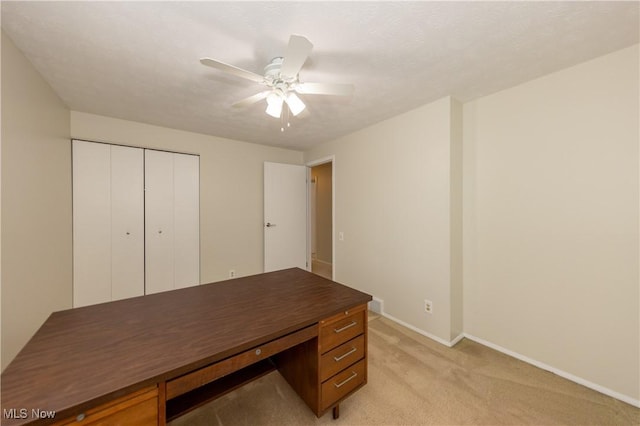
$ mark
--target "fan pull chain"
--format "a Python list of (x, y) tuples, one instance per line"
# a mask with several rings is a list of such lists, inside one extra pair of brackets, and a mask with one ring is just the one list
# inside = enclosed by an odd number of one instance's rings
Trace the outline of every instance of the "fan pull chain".
[[(290, 117), (290, 111), (287, 105), (286, 107), (285, 105), (284, 109), (286, 112), (286, 128), (290, 128), (291, 126), (289, 119)], [(284, 132), (285, 130), (285, 124), (284, 126), (285, 118), (283, 113), (281, 116), (281, 132)]]

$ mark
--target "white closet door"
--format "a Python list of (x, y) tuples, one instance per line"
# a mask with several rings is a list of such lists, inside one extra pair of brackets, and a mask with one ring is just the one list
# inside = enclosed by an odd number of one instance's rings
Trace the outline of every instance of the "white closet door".
[(175, 240), (174, 247), (175, 259), (174, 263), (175, 267), (174, 276), (176, 289), (200, 284), (199, 268), (199, 157), (194, 155), (174, 154), (174, 208)]
[(143, 174), (144, 166), (142, 149), (118, 146), (111, 146), (111, 218), (112, 274), (111, 283), (112, 289), (111, 300), (115, 300), (144, 295), (144, 189)]
[(145, 150), (145, 204), (146, 250), (145, 254), (146, 294), (191, 286), (199, 284), (199, 157), (191, 155)]
[(73, 141), (73, 258), (73, 307), (79, 307), (111, 300), (111, 213), (110, 146), (105, 144)]
[(149, 150), (145, 150), (145, 226), (146, 232), (145, 249), (145, 293), (150, 294), (173, 289), (174, 285), (174, 178), (173, 157), (172, 153)]

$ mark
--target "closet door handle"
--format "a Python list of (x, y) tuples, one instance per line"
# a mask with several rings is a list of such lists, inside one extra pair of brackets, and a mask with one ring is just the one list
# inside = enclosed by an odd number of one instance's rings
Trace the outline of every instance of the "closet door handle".
[(277, 224), (273, 224), (268, 222), (266, 223), (266, 227), (275, 227), (276, 225)]

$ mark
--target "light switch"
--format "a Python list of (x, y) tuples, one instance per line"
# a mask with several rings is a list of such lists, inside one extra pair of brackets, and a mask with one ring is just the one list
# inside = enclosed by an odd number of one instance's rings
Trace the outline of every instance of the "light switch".
[(344, 241), (344, 232), (340, 231), (338, 234), (339, 241)]

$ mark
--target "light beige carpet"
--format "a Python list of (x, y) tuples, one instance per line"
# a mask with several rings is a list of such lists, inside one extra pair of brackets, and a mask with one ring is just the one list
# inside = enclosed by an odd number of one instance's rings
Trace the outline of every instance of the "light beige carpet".
[(640, 425), (640, 409), (599, 393), (466, 339), (457, 344), (454, 348), (448, 348), (377, 315), (371, 314), (369, 325), (369, 383), (341, 404), (339, 420), (333, 420), (330, 412), (318, 420), (278, 373), (274, 372), (242, 388), (187, 414), (171, 423), (172, 426), (293, 425), (561, 425)]

